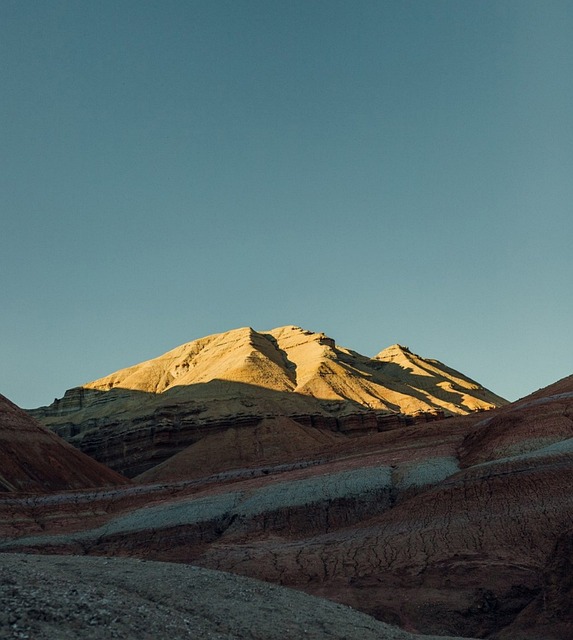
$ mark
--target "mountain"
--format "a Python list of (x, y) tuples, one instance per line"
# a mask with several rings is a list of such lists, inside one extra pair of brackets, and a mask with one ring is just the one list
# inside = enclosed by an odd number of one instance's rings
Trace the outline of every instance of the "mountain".
[(0, 492), (14, 492), (23, 491), (32, 493), (126, 484), (128, 480), (88, 457), (47, 429), (6, 398), (0, 395)]
[(242, 328), (193, 341), (176, 348), (159, 357), (125, 369), (71, 390), (51, 405), (30, 411), (34, 417), (89, 455), (130, 476), (144, 472), (208, 435), (222, 432), (231, 427), (255, 427), (264, 417), (286, 416), (304, 425), (345, 433), (373, 432), (403, 425), (409, 422), (470, 413), (504, 405), (505, 401), (469, 378), (437, 361), (422, 358), (397, 344), (370, 358), (338, 345), (323, 333), (314, 333), (291, 325), (264, 332)]
[[(191, 461), (213, 456), (213, 474), (184, 481), (169, 480), (169, 463), (151, 484), (137, 484), (64, 497), (38, 497), (31, 513), (27, 498), (0, 499), (0, 550), (109, 556), (122, 556), (187, 563), (270, 581), (334, 600), (416, 633), (469, 636), (499, 640), (563, 640), (573, 637), (571, 555), (573, 532), (573, 376), (521, 400), (494, 410), (430, 422), (419, 422), (353, 439), (337, 432), (320, 442), (297, 424), (272, 419), (249, 431), (255, 442), (242, 441), (239, 431), (211, 435), (174, 458), (173, 478)], [(273, 432), (282, 430), (293, 440), (290, 463), (276, 453)], [(224, 472), (226, 456), (240, 460), (240, 465)], [(296, 464), (297, 447), (308, 448), (303, 464)], [(268, 464), (259, 468), (256, 448), (260, 445)], [(229, 448), (245, 449), (239, 454), (223, 451)], [(55, 509), (65, 509), (65, 516), (58, 516)]]

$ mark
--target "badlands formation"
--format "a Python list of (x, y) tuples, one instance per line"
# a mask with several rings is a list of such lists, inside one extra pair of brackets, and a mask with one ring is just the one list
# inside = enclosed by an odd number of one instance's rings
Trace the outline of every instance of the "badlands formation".
[(68, 489), (78, 489), (108, 485), (126, 484), (126, 479), (82, 453), (55, 435), (6, 398), (0, 395), (0, 492), (47, 492)]
[(421, 358), (400, 345), (393, 345), (371, 359), (340, 346), (324, 334), (287, 326), (263, 333), (244, 328), (214, 335), (185, 344), (157, 358), (116, 372), (106, 377), (70, 390), (52, 405), (31, 411), (32, 415), (76, 447), (119, 472), (130, 477), (143, 473), (205, 437), (218, 434), (225, 440), (228, 428), (256, 428), (264, 417), (288, 417), (304, 427), (341, 434), (377, 432), (414, 422), (470, 413), (503, 405), (505, 401), (469, 378), (437, 361)]
[[(107, 432), (99, 451), (115, 427), (125, 439), (126, 459), (136, 461), (138, 446), (148, 467), (125, 485), (102, 477), (101, 486), (31, 494), (5, 490), (0, 495), (0, 548), (7, 571), (1, 577), (12, 582), (0, 595), (0, 634), (36, 633), (30, 637), (142, 637), (137, 620), (126, 610), (117, 613), (114, 598), (134, 603), (151, 629), (173, 621), (173, 638), (415, 638), (414, 634), (499, 640), (570, 640), (573, 631), (573, 376), (509, 405), (454, 371), (395, 346), (372, 360), (336, 346), (325, 336), (287, 327), (265, 335), (242, 329), (188, 344), (161, 357), (77, 389), (42, 412), (70, 437)], [(201, 365), (200, 352), (221, 346), (227, 340), (228, 360)], [(115, 441), (108, 440), (109, 458), (120, 460)], [(151, 441), (156, 450), (173, 451), (172, 457), (149, 455)], [(114, 621), (107, 636), (97, 627)], [(177, 429), (185, 434), (175, 447)], [(158, 427), (150, 441), (154, 415)], [(305, 594), (330, 600), (305, 600)], [(277, 586), (248, 581), (255, 578)], [(256, 371), (268, 372), (255, 381)]]

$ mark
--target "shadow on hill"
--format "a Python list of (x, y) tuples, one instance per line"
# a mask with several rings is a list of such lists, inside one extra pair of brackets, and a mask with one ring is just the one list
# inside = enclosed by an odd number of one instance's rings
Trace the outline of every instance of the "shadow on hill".
[[(332, 343), (331, 348), (336, 351), (336, 360), (349, 374), (348, 381), (343, 375), (340, 382), (327, 379), (330, 372), (316, 373), (317, 378), (325, 377), (325, 397), (316, 397), (294, 391), (281, 391), (259, 384), (219, 379), (171, 387), (160, 393), (119, 387), (99, 388), (78, 387), (70, 390), (49, 406), (31, 410), (30, 414), (89, 455), (128, 476), (138, 475), (206, 436), (233, 427), (254, 427), (265, 417), (287, 416), (304, 426), (348, 434), (370, 433), (443, 417), (448, 410), (472, 411), (473, 405), (465, 403), (464, 394), (469, 393), (481, 400), (494, 402), (497, 397), (468, 379), (468, 383), (476, 388), (463, 388), (447, 377), (434, 373), (427, 376), (414, 373), (412, 369), (393, 363), (374, 360), (354, 352), (338, 349)], [(273, 347), (283, 367), (296, 382), (296, 366), (271, 334), (261, 334)], [(412, 406), (421, 408), (414, 417), (401, 413), (399, 395), (412, 398)], [(360, 400), (345, 399), (334, 391), (340, 386), (355, 390)], [(449, 374), (465, 380), (463, 375), (448, 369)]]
[(292, 381), (296, 383), (296, 375), (297, 367), (296, 363), (290, 360), (287, 352), (279, 347), (278, 341), (275, 337), (270, 334), (265, 333), (260, 334), (271, 343), (276, 352), (278, 352), (282, 359), (282, 363), (284, 368), (288, 373)]
[[(216, 379), (205, 383), (174, 387), (160, 394), (124, 388), (102, 390), (79, 387), (67, 391), (63, 398), (55, 400), (51, 405), (28, 412), (59, 435), (95, 459), (130, 477), (142, 473), (204, 437), (230, 428), (254, 427), (265, 417), (287, 416), (304, 426), (350, 435), (384, 431), (414, 423), (414, 419), (401, 414), (397, 405), (389, 405), (388, 410), (374, 410), (352, 400), (321, 399), (297, 393), (278, 391), (251, 384)], [(424, 416), (427, 420), (441, 416), (437, 406), (436, 414)]]
[[(113, 413), (121, 406), (137, 412), (138, 408), (145, 410), (151, 405), (166, 407), (173, 405), (189, 405), (194, 408), (193, 413), (201, 413), (218, 406), (218, 414), (236, 413), (236, 408), (241, 413), (248, 412), (251, 408), (259, 406), (272, 411), (269, 415), (284, 415), (289, 412), (300, 410), (336, 415), (351, 412), (369, 412), (373, 410), (356, 401), (337, 398), (320, 398), (291, 391), (280, 391), (255, 384), (218, 379), (189, 385), (176, 385), (161, 393), (118, 387), (107, 389), (97, 389), (86, 387), (76, 387), (68, 390), (62, 398), (56, 400), (50, 405), (28, 410), (29, 414), (43, 419), (79, 415), (82, 419), (88, 410), (95, 416), (101, 416)], [(387, 410), (381, 409), (382, 413), (399, 412), (399, 405), (389, 404)]]
[[(365, 377), (398, 393), (407, 394), (423, 402), (432, 404), (431, 397), (438, 398), (443, 401), (463, 408), (468, 411), (473, 411), (472, 407), (464, 404), (461, 394), (469, 393), (486, 401), (488, 395), (501, 399), (500, 397), (487, 391), (477, 383), (440, 363), (440, 368), (454, 377), (462, 378), (475, 388), (463, 388), (445, 376), (439, 376), (433, 371), (427, 376), (413, 373), (413, 369), (403, 367), (395, 363), (372, 359), (350, 350), (350, 355), (337, 350), (339, 360), (346, 366), (358, 371)], [(439, 385), (444, 383), (451, 385), (449, 390)], [(440, 408), (444, 408), (439, 405), (433, 405)], [(403, 378), (407, 374), (407, 381)]]

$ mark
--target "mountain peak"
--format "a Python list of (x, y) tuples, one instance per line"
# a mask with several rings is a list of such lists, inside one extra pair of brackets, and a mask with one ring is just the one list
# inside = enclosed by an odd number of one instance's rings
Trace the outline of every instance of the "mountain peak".
[(220, 381), (249, 385), (253, 393), (260, 389), (291, 393), (324, 401), (336, 401), (381, 411), (411, 413), (423, 411), (444, 411), (449, 414), (467, 413), (477, 409), (486, 409), (505, 403), (502, 399), (488, 391), (469, 378), (437, 361), (422, 358), (403, 345), (394, 343), (371, 359), (336, 344), (334, 340), (322, 332), (313, 332), (294, 325), (287, 325), (259, 332), (251, 327), (244, 327), (198, 339), (180, 346), (156, 358), (116, 372), (87, 384), (82, 388), (103, 391), (119, 389), (158, 394), (177, 389), (178, 395), (195, 392), (198, 384)]
[(159, 394), (174, 390), (180, 396), (191, 394), (194, 398), (199, 391), (198, 385), (218, 381), (248, 385), (251, 393), (256, 395), (260, 389), (291, 393), (321, 401), (335, 401), (378, 411), (411, 413), (444, 411), (448, 414), (462, 414), (503, 404), (504, 400), (488, 391), (472, 380), (435, 360), (424, 359), (403, 345), (395, 344), (385, 349), (372, 359), (340, 346), (323, 332), (313, 332), (294, 325), (286, 325), (261, 333), (250, 327), (244, 327), (198, 339), (180, 346), (156, 358), (118, 371), (98, 380), (83, 385), (84, 389), (107, 392), (113, 389)]
[(410, 349), (406, 346), (402, 345), (398, 343), (396, 343), (384, 349), (375, 357), (379, 359), (383, 359), (382, 356), (388, 357), (392, 357), (401, 354), (407, 354), (414, 355)]

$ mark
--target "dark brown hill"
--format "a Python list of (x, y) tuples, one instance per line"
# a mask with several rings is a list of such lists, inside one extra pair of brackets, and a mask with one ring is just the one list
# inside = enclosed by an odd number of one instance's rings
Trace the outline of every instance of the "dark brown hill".
[(46, 492), (125, 484), (128, 480), (82, 453), (51, 432), (6, 398), (0, 395), (0, 492)]
[(182, 480), (233, 470), (244, 470), (283, 464), (295, 464), (314, 459), (333, 450), (336, 446), (346, 442), (347, 438), (328, 431), (300, 424), (293, 420), (284, 416), (263, 418), (256, 426), (231, 427), (222, 432), (208, 435), (169, 459), (137, 477), (137, 481), (143, 483)]

